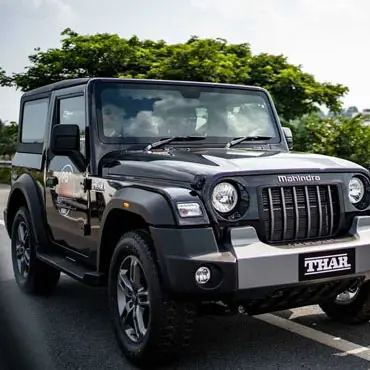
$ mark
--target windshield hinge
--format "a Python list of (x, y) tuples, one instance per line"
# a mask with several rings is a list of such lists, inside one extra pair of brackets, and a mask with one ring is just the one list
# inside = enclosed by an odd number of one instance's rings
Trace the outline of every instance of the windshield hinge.
[(196, 175), (192, 183), (191, 182), (191, 187), (195, 190), (200, 190), (202, 189), (204, 185), (206, 180), (204, 176), (202, 175)]
[(90, 223), (84, 223), (82, 228), (83, 230), (84, 237), (85, 236), (91, 235), (91, 227)]
[(92, 186), (92, 180), (89, 178), (84, 178), (83, 183), (84, 192), (89, 191), (91, 190)]

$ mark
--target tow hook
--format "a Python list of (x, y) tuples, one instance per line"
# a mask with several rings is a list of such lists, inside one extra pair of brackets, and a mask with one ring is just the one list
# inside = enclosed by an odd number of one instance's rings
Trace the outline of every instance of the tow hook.
[(240, 305), (238, 307), (238, 311), (240, 314), (244, 314), (245, 313), (245, 309), (244, 306)]

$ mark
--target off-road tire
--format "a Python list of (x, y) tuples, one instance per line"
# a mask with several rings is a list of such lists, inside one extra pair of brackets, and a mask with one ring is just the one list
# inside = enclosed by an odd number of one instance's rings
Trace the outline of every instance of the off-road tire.
[(340, 322), (345, 324), (356, 325), (363, 324), (367, 323), (370, 319), (370, 282), (366, 282), (361, 286), (359, 291), (352, 301), (347, 304), (340, 304), (335, 302), (335, 298), (332, 300), (324, 302), (319, 305), (328, 317), (335, 321)]
[[(30, 213), (26, 207), (21, 207), (17, 212), (14, 218), (11, 231), (11, 253), (14, 275), (19, 288), (25, 293), (35, 295), (47, 296), (53, 293), (60, 279), (60, 271), (46, 264), (37, 258), (35, 246), (35, 239), (31, 225)], [(30, 253), (29, 260), (29, 271), (27, 277), (22, 276), (18, 267), (16, 255), (16, 246), (17, 242), (18, 228), (21, 223), (25, 225), (28, 235), (29, 249)]]
[[(164, 292), (157, 261), (152, 246), (152, 241), (148, 233), (142, 230), (138, 230), (125, 233), (117, 244), (112, 257), (110, 266), (108, 288), (110, 316), (113, 323), (114, 332), (121, 351), (130, 362), (139, 367), (152, 369), (156, 366), (164, 365), (174, 362), (189, 345), (196, 311), (192, 305), (173, 301), (168, 298)], [(145, 336), (141, 343), (134, 343), (122, 329), (118, 306), (117, 289), (119, 268), (122, 262), (127, 256), (133, 256), (139, 260), (147, 282), (150, 307), (150, 320)]]

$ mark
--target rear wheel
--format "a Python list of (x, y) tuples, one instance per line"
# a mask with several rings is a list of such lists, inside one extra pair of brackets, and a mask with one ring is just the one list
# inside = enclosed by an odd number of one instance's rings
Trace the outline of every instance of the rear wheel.
[(109, 292), (110, 312), (114, 327), (116, 338), (124, 355), (135, 365), (151, 367), (168, 363), (175, 359), (189, 343), (195, 314), (194, 308), (186, 303), (181, 303), (170, 300), (165, 294), (161, 284), (160, 276), (154, 254), (152, 249), (150, 236), (145, 232), (139, 231), (125, 233), (118, 243), (112, 257), (109, 278)]
[(52, 293), (57, 286), (60, 276), (60, 271), (57, 270), (39, 260), (36, 255), (35, 244), (35, 239), (31, 225), (30, 216), (28, 209), (22, 206), (15, 215), (11, 232), (11, 250), (13, 269), (15, 278), (18, 285), (22, 291), (29, 294), (44, 295), (48, 295)]
[(370, 282), (366, 282), (359, 287), (354, 287), (347, 290), (336, 296), (333, 300), (324, 302), (325, 303), (320, 304), (320, 308), (325, 312), (327, 316), (336, 321), (348, 324), (362, 324), (367, 323), (370, 319)]

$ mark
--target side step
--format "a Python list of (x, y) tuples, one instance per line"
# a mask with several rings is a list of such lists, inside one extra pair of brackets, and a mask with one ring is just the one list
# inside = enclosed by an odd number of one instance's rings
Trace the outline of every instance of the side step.
[(37, 258), (53, 267), (54, 267), (67, 275), (88, 285), (93, 286), (104, 286), (106, 283), (106, 279), (104, 274), (100, 274), (86, 266), (71, 259), (61, 254), (53, 253), (37, 252)]

